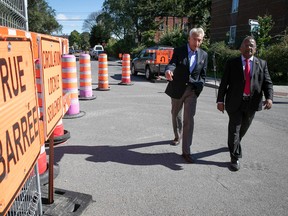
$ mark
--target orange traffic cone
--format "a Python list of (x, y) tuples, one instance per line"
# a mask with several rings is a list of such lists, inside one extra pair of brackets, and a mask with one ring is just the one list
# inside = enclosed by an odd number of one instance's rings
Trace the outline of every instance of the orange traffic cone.
[(80, 54), (80, 91), (79, 100), (91, 100), (96, 99), (96, 96), (93, 95), (92, 89), (92, 85), (91, 68), (90, 55), (88, 54)]
[(125, 54), (123, 55), (122, 64), (122, 78), (120, 83), (118, 84), (121, 85), (134, 85), (131, 82), (130, 73), (131, 75), (130, 66), (130, 56), (129, 54)]
[(70, 94), (71, 96), (71, 102), (70, 106), (68, 110), (63, 118), (76, 118), (81, 117), (86, 114), (84, 112), (80, 112), (80, 107), (78, 95), (78, 81), (77, 76), (76, 61), (76, 57), (73, 55), (63, 55), (62, 58), (62, 77), (63, 93), (66, 94)]
[(100, 54), (98, 58), (99, 65), (98, 78), (98, 86), (97, 90), (106, 91), (110, 90), (108, 79), (108, 67), (107, 58), (107, 54)]
[[(70, 133), (69, 131), (64, 129), (63, 122), (63, 121), (64, 120), (60, 119), (55, 128), (53, 132), (54, 136), (54, 146), (60, 144), (65, 143), (70, 137)], [(48, 139), (45, 143), (45, 146), (49, 146), (49, 141)]]

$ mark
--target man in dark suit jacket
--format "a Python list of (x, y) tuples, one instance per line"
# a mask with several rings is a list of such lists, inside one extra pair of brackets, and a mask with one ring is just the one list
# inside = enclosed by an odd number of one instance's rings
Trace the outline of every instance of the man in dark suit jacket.
[(242, 156), (241, 146), (240, 142), (251, 124), (256, 111), (262, 110), (263, 101), (262, 103), (263, 91), (266, 100), (264, 102), (264, 109), (269, 109), (272, 107), (273, 93), (273, 85), (268, 71), (267, 62), (254, 56), (256, 49), (256, 42), (253, 37), (249, 36), (242, 41), (240, 49), (242, 55), (236, 58), (227, 61), (222, 79), (219, 88), (217, 100), (217, 109), (222, 112), (226, 109), (229, 117), (228, 132), (228, 144), (231, 160), (231, 165), (230, 167), (232, 171), (238, 171), (240, 168), (239, 160)]
[[(181, 47), (175, 48), (173, 55), (171, 60), (165, 69), (165, 76), (169, 82), (165, 92), (171, 98), (172, 110), (171, 108), (173, 129), (175, 137), (173, 141), (172, 145), (178, 145), (182, 135), (182, 155), (188, 163), (194, 163), (193, 159), (191, 155), (190, 148), (192, 141), (194, 125), (194, 117), (196, 110), (197, 97), (199, 96), (203, 88), (205, 82), (207, 66), (208, 56), (206, 52), (199, 48), (204, 39), (204, 32), (202, 28), (193, 28), (189, 33), (188, 43)], [(182, 110), (184, 104), (184, 118), (183, 131), (182, 128)]]

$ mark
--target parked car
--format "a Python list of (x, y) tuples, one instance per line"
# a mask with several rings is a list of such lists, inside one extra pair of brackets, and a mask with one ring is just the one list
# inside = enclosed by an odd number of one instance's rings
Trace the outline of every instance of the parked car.
[(72, 48), (69, 48), (69, 54), (74, 54), (75, 52), (76, 51)]
[(153, 78), (158, 75), (163, 75), (165, 72), (165, 68), (167, 64), (156, 64), (152, 62), (156, 60), (155, 59), (156, 56), (153, 52), (157, 50), (172, 50), (173, 52), (174, 47), (164, 46), (153, 46), (155, 47), (150, 47), (143, 50), (138, 53), (131, 63), (131, 74), (136, 76), (139, 73), (144, 73), (147, 80), (149, 80)]
[(103, 53), (105, 53), (105, 51), (103, 50), (94, 50), (92, 53), (91, 59), (92, 58), (93, 58), (97, 60), (98, 60), (99, 55)]

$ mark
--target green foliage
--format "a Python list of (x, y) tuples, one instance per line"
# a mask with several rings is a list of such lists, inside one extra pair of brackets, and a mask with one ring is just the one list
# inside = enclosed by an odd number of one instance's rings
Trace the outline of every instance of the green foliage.
[(270, 46), (264, 51), (260, 57), (266, 60), (267, 60), (268, 67), (271, 78), (275, 85), (275, 83), (279, 84), (288, 85), (288, 35), (284, 35), (280, 43), (274, 44)]
[(208, 58), (209, 56), (208, 65), (208, 70), (210, 74), (212, 70), (213, 72), (213, 55), (215, 55), (215, 61), (216, 65), (217, 77), (222, 77), (224, 71), (224, 67), (226, 63), (226, 61), (230, 58), (232, 58), (240, 55), (240, 51), (238, 50), (233, 50), (228, 47), (225, 43), (223, 40), (222, 42), (218, 42), (211, 44), (210, 48), (208, 52)]
[(254, 33), (254, 35), (257, 45), (257, 49), (260, 56), (265, 49), (265, 48), (269, 43), (271, 39), (271, 37), (269, 34), (274, 25), (274, 23), (271, 15), (265, 15), (264, 17), (258, 16), (259, 29), (258, 32)]
[(162, 36), (160, 39), (159, 44), (164, 45), (175, 47), (181, 46), (186, 43), (187, 43), (188, 35), (184, 32), (179, 30), (179, 29), (175, 29), (177, 30), (169, 31), (163, 35)]
[(79, 32), (75, 30), (73, 31), (72, 31), (68, 39), (69, 41), (69, 46), (73, 46), (74, 49), (79, 49), (80, 47), (81, 38)]
[(88, 51), (90, 47), (90, 41), (89, 43), (90, 35), (88, 32), (82, 32), (84, 33), (80, 34), (80, 44), (79, 44), (81, 49), (84, 50)]
[(158, 2), (151, 0), (105, 0), (103, 6), (104, 12), (108, 14), (111, 18), (111, 22), (108, 24), (114, 26), (112, 29), (114, 35), (120, 39), (124, 39), (128, 35), (135, 35), (135, 36), (140, 44), (142, 41), (142, 34), (147, 31), (154, 30), (157, 28), (154, 21), (155, 17), (159, 16), (157, 8)]
[(150, 31), (146, 31), (142, 33), (142, 43), (146, 45), (147, 47), (155, 45), (155, 43), (154, 39), (156, 31), (152, 30), (148, 30)]
[(113, 38), (110, 38), (106, 44), (105, 51), (109, 57), (114, 56), (112, 57), (117, 57), (116, 47), (117, 41), (117, 40)]
[(145, 32), (153, 30), (157, 30), (159, 26), (155, 21), (155, 17), (189, 17), (190, 23), (196, 26), (202, 26), (206, 30), (209, 28), (211, 0), (192, 0), (188, 1), (184, 0), (165, 0), (161, 1), (147, 0), (105, 0), (103, 6), (104, 11), (110, 15), (112, 19), (110, 23), (115, 23), (114, 28), (113, 34), (122, 39), (131, 34), (135, 36), (139, 43), (147, 44), (147, 38)]
[(98, 44), (108, 43), (107, 42), (110, 37), (110, 32), (106, 30), (104, 25), (100, 24), (93, 26), (90, 36), (90, 43), (91, 47), (93, 47)]
[[(276, 43), (267, 47), (259, 56), (261, 58), (267, 60), (268, 68), (271, 77), (274, 84), (288, 85), (288, 35), (284, 35), (279, 43)], [(208, 73), (207, 71), (208, 76), (214, 76), (213, 67), (213, 55), (215, 55), (215, 59), (217, 75), (218, 78), (221, 78), (223, 74), (226, 62), (229, 58), (233, 58), (241, 55), (240, 51), (231, 49), (226, 45), (224, 41), (218, 42), (211, 44), (208, 51), (208, 58), (209, 56), (208, 65)]]
[(192, 0), (186, 1), (184, 0), (184, 12), (185, 10), (184, 16), (190, 17), (190, 21), (194, 26), (192, 27), (200, 27), (200, 26), (204, 29), (205, 33), (209, 38), (209, 32), (211, 16), (210, 15), (212, 0)]
[(54, 10), (49, 6), (45, 0), (28, 0), (28, 19), (29, 31), (41, 33), (46, 34), (51, 34), (54, 32), (61, 32), (62, 30), (62, 26), (56, 21), (55, 17), (56, 15)]
[(126, 38), (118, 41), (112, 38), (109, 40), (105, 48), (106, 51), (111, 58), (112, 56), (118, 58), (118, 54), (120, 53), (124, 53), (131, 54), (133, 47), (135, 47), (136, 46), (135, 41), (132, 36), (126, 36)]

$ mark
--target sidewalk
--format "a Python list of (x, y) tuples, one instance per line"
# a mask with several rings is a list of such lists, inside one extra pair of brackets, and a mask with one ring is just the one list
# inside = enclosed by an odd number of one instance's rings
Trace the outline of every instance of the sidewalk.
[[(273, 86), (274, 90), (274, 97), (283, 97), (288, 98), (288, 86), (279, 85), (275, 85)], [(205, 86), (216, 88), (218, 88), (220, 83), (220, 81), (218, 78), (215, 83), (215, 79), (211, 77), (207, 77), (206, 80)]]

